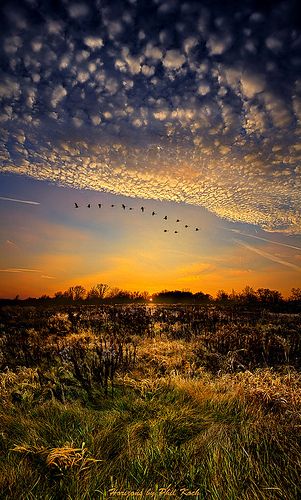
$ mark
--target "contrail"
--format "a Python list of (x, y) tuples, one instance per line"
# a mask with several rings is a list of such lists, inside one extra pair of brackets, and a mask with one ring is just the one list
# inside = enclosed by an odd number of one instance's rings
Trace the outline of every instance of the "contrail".
[(2, 200), (15, 202), (27, 204), (34, 205), (40, 205), (40, 203), (38, 202), (26, 200), (14, 199), (15, 198), (4, 197), (0, 196), (1, 201)]
[(240, 240), (238, 240), (234, 239), (235, 242), (251, 251), (272, 261), (286, 266), (296, 270), (301, 271), (301, 267), (299, 266), (283, 260), (279, 258), (272, 254), (265, 252), (245, 243)]
[(223, 227), (223, 229), (248, 237), (260, 240), (274, 244), (290, 248), (298, 250), (301, 250), (301, 247), (294, 246), (292, 245), (279, 242), (272, 240), (270, 240), (266, 238), (253, 235), (244, 233), (236, 229), (232, 229)]
[(0, 269), (0, 272), (9, 272), (13, 273), (30, 272), (43, 272), (40, 270), (35, 269), (21, 268), (9, 268), (5, 269)]

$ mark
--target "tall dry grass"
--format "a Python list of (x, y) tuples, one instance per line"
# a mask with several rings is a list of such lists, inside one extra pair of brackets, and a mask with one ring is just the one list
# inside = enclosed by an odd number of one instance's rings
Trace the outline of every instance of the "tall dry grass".
[[(131, 321), (138, 322), (142, 311), (126, 309), (114, 325), (115, 307), (97, 323), (97, 310), (81, 311), (81, 318), (45, 312), (45, 318), (38, 318), (35, 311), (29, 311), (22, 331), (19, 316), (1, 335), (1, 352), (6, 362), (0, 374), (0, 497), (4, 499), (71, 499), (110, 498), (110, 489), (141, 492), (144, 499), (149, 488), (160, 499), (159, 488), (173, 487), (178, 499), (182, 488), (199, 493), (192, 498), (221, 500), (280, 499), (296, 500), (301, 497), (301, 445), (300, 441), (301, 385), (297, 354), (292, 364), (285, 362), (285, 357), (275, 358), (275, 353), (285, 345), (278, 340), (296, 338), (299, 318), (286, 326), (276, 318), (276, 327), (263, 327), (255, 322), (239, 328), (221, 314), (207, 315), (202, 322), (197, 323), (202, 311), (159, 310), (154, 318), (155, 330), (150, 332), (150, 317), (141, 325), (131, 329)], [(110, 391), (106, 392), (101, 382), (106, 358), (110, 367), (115, 361), (115, 352), (119, 352), (119, 363), (115, 367), (113, 383), (107, 370)], [(242, 358), (243, 336), (245, 331), (247, 338)], [(267, 339), (271, 339), (269, 357), (266, 348)], [(246, 367), (245, 358), (248, 354), (251, 365)], [(15, 357), (11, 346), (15, 339)], [(286, 360), (291, 361), (292, 348)], [(193, 330), (189, 335), (189, 323)]]

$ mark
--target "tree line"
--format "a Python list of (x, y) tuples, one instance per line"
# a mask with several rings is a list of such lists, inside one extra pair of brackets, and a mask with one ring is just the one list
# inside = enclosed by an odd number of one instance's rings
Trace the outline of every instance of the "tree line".
[(174, 304), (178, 303), (187, 304), (212, 304), (217, 303), (221, 305), (231, 305), (262, 306), (301, 305), (301, 288), (292, 288), (289, 296), (286, 300), (279, 291), (266, 288), (258, 288), (257, 290), (247, 285), (240, 293), (233, 290), (230, 294), (223, 290), (218, 291), (215, 298), (209, 294), (200, 291), (195, 293), (188, 290), (164, 290), (151, 295), (146, 291), (130, 291), (108, 286), (107, 284), (99, 283), (87, 290), (81, 285), (77, 285), (70, 287), (64, 292), (60, 291), (56, 292), (52, 298), (48, 295), (43, 295), (37, 298), (29, 298), (21, 300), (18, 295), (14, 300), (4, 299), (0, 301), (19, 303), (37, 303), (46, 304), (51, 303), (63, 305), (76, 304), (85, 304), (146, 303), (161, 303)]

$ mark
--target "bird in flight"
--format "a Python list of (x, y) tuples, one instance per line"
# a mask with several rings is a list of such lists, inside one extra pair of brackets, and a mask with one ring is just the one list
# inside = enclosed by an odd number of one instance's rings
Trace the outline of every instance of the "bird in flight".
[[(74, 205), (76, 209), (80, 208), (79, 204), (75, 202), (74, 201)], [(145, 211), (145, 207), (141, 205), (140, 209), (143, 214)], [(121, 206), (123, 210), (126, 210), (127, 206), (126, 205), (122, 203)], [(156, 216), (158, 212), (152, 211), (151, 214), (152, 216)], [(168, 220), (168, 216), (166, 214), (163, 218), (163, 220), (167, 221)], [(98, 203), (98, 208), (101, 209), (103, 205), (102, 203)], [(87, 208), (91, 209), (91, 203), (87, 203)], [(128, 210), (132, 211), (135, 208), (131, 207), (128, 207)], [(186, 229), (190, 227), (188, 224), (183, 225)], [(170, 231), (167, 229), (163, 229), (164, 233), (166, 233)], [(181, 219), (176, 219), (176, 223), (182, 222), (181, 221)], [(195, 231), (200, 231), (199, 227), (195, 227)], [(117, 206), (114, 204), (110, 205), (112, 208)], [(174, 233), (177, 234), (180, 232), (176, 230), (175, 229)]]

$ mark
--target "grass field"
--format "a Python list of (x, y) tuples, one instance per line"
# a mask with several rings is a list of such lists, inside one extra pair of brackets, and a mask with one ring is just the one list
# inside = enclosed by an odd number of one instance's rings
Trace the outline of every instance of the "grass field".
[(5, 499), (176, 498), (215, 499), (297, 499), (301, 497), (301, 442), (300, 315), (262, 314), (193, 306), (149, 307), (133, 305), (51, 309), (28, 307), (5, 307), (1, 308), (0, 441), (0, 496)]

